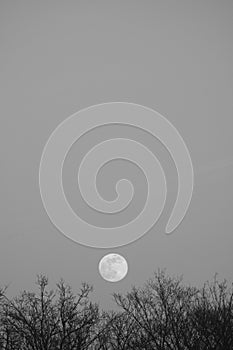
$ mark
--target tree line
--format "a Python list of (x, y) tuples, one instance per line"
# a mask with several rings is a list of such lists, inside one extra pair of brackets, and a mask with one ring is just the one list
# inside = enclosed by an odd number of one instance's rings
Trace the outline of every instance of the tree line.
[(233, 350), (233, 287), (228, 285), (226, 280), (220, 282), (215, 274), (212, 282), (206, 282), (201, 288), (185, 285), (181, 277), (171, 277), (163, 270), (158, 269), (148, 281), (141, 287), (133, 287), (125, 295), (118, 293), (113, 294), (114, 301), (119, 306), (119, 311), (107, 311), (101, 310), (98, 304), (90, 301), (90, 295), (93, 291), (93, 287), (87, 283), (82, 283), (80, 290), (76, 295), (70, 286), (62, 279), (56, 284), (56, 290), (49, 289), (48, 278), (44, 275), (38, 275), (36, 282), (38, 292), (23, 291), (20, 295), (12, 298), (7, 297), (7, 287), (0, 289), (0, 350), (7, 350), (203, 350)]

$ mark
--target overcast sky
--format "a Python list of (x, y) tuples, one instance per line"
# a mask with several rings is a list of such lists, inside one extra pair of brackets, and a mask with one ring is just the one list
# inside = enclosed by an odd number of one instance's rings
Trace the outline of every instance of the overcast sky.
[[(1, 209), (0, 232), (0, 285), (10, 283), (9, 294), (14, 295), (23, 289), (32, 289), (37, 273), (45, 273), (49, 278), (52, 287), (62, 276), (77, 291), (82, 281), (87, 281), (95, 286), (95, 300), (108, 309), (113, 306), (110, 295), (114, 291), (127, 291), (134, 285), (141, 285), (158, 267), (165, 268), (170, 275), (183, 275), (185, 281), (199, 285), (218, 272), (221, 277), (233, 282), (233, 214), (233, 188), (232, 184), (233, 166), (233, 106), (232, 102), (233, 84), (233, 1), (135, 1), (24, 1), (1, 0), (0, 5), (0, 38), (1, 102), (0, 107), (1, 125), (0, 132), (1, 172), (0, 195)], [(40, 195), (38, 180), (40, 158), (46, 141), (55, 128), (68, 117), (81, 109), (97, 104), (112, 101), (132, 102), (152, 108), (162, 114), (177, 128), (184, 139), (191, 155), (195, 176), (193, 197), (187, 215), (172, 235), (166, 237), (164, 230), (177, 189), (177, 174), (160, 142), (144, 131), (128, 126), (105, 126), (84, 136), (81, 145), (75, 144), (70, 151), (64, 176), (64, 186), (67, 197), (75, 210), (78, 210), (75, 182), (71, 179), (72, 169), (71, 164), (78, 159), (80, 152), (97, 142), (113, 137), (127, 137), (143, 142), (155, 153), (159, 152), (168, 181), (168, 196), (164, 211), (158, 223), (140, 239), (122, 247), (108, 249), (90, 248), (74, 242), (64, 236), (51, 222), (43, 206)], [(99, 189), (106, 198), (114, 192), (114, 184), (106, 187), (107, 181), (118, 171), (126, 177), (133, 178), (136, 197), (135, 210), (140, 207), (145, 196), (145, 187), (139, 169), (129, 161), (113, 161), (99, 179)], [(128, 260), (129, 270), (127, 277), (118, 283), (105, 282), (98, 274), (98, 263), (102, 256), (111, 252), (122, 254)]]

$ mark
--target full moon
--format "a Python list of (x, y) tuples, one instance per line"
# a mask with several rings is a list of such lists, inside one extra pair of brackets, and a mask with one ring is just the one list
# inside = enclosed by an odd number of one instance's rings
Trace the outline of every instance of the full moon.
[(128, 271), (128, 266), (127, 262), (124, 257), (120, 255), (115, 253), (111, 253), (111, 254), (106, 255), (100, 260), (99, 265), (99, 272), (102, 277), (106, 280), (112, 282), (117, 282), (123, 279), (126, 275)]

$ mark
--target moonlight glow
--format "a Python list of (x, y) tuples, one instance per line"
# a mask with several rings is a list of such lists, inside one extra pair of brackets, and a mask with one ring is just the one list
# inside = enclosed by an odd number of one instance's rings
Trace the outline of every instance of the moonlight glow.
[(107, 255), (106, 255), (100, 260), (99, 265), (99, 271), (101, 276), (106, 280), (112, 282), (117, 282), (123, 279), (126, 275), (128, 271), (128, 266), (127, 262), (124, 257), (118, 254), (112, 253)]

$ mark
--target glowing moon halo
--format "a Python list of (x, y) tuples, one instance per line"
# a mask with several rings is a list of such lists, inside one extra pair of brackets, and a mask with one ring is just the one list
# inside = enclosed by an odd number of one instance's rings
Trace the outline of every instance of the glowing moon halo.
[(106, 255), (100, 260), (99, 265), (99, 272), (103, 279), (104, 279), (110, 282), (117, 282), (123, 279), (126, 275), (128, 271), (128, 266), (127, 262), (124, 257), (118, 254), (114, 253), (111, 253)]

